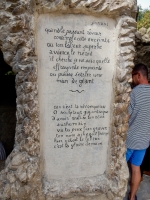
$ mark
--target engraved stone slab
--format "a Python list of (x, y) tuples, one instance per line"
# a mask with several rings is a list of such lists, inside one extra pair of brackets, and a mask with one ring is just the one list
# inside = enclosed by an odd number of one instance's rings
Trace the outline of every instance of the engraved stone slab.
[(115, 20), (104, 17), (98, 17), (82, 15), (45, 15), (39, 15), (37, 27), (37, 42), (38, 64), (38, 76), (39, 94), (40, 116), (41, 154), (43, 161), (44, 174), (48, 180), (52, 179), (75, 178), (96, 176), (104, 173), (107, 165), (107, 154), (110, 131), (110, 123), (112, 96), (112, 82), (114, 73), (116, 40), (115, 35)]

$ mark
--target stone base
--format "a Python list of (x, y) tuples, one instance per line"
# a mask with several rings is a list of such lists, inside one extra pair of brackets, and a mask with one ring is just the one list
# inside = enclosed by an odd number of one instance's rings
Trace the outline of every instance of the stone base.
[[(83, 197), (75, 196), (77, 197), (73, 197), (69, 200), (108, 200), (108, 197), (107, 199), (106, 195), (102, 194), (104, 195), (93, 196), (87, 197)], [(67, 200), (67, 199), (66, 198), (66, 200)]]

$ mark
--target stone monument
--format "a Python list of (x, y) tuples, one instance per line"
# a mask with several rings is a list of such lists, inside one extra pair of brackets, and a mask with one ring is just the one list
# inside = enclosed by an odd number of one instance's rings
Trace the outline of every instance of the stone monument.
[(134, 56), (136, 4), (135, 0), (127, 0), (109, 1), (105, 0), (87, 1), (45, 0), (25, 1), (19, 0), (9, 2), (1, 1), (0, 6), (1, 10), (0, 15), (1, 22), (0, 27), (0, 47), (3, 52), (5, 61), (11, 66), (16, 75), (17, 109), (16, 115), (17, 119), (15, 141), (15, 145), (13, 150), (6, 160), (5, 169), (0, 172), (0, 199), (36, 199), (43, 200), (56, 199), (87, 200), (109, 199), (121, 200), (125, 195), (128, 178), (128, 171), (125, 159), (125, 142), (128, 125), (128, 118), (127, 109), (129, 98), (131, 73)]

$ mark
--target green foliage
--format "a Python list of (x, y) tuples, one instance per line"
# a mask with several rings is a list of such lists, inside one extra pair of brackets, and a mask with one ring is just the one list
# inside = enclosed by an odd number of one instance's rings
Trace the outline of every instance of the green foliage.
[(137, 19), (137, 29), (139, 29), (143, 27), (147, 29), (150, 27), (150, 9), (144, 9), (144, 11), (140, 5), (139, 7), (139, 11)]
[(16, 74), (12, 71), (8, 71), (5, 75), (14, 75)]

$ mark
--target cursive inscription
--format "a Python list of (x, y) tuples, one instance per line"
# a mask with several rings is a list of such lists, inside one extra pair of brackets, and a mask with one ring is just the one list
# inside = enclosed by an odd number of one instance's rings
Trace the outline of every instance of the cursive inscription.
[(98, 174), (103, 174), (106, 169), (107, 161), (107, 155), (108, 143), (110, 135), (111, 115), (111, 108), (113, 92), (112, 89), (112, 84), (115, 62), (115, 49), (116, 45), (115, 34), (115, 21), (106, 17), (98, 18), (93, 16), (79, 15), (41, 15), (38, 20), (37, 47), (38, 51), (38, 74), (39, 96), (40, 120), (41, 142), (41, 152), (45, 161), (44, 168), (47, 179), (73, 178), (95, 176)]
[[(49, 61), (53, 66), (49, 74), (51, 78), (55, 81), (60, 84), (68, 84), (70, 85), (74, 84), (78, 87), (84, 87), (84, 85), (94, 84), (95, 81), (103, 76), (104, 67), (108, 67), (111, 63), (111, 59), (110, 59), (109, 55), (104, 55), (99, 58), (94, 55), (101, 52), (102, 52), (104, 48), (108, 48), (111, 41), (110, 37), (106, 36), (105, 33), (98, 30), (89, 28), (86, 30), (66, 29), (68, 28), (62, 25), (55, 27), (46, 27), (45, 32), (52, 41), (47, 42), (46, 47), (49, 54)], [(93, 21), (92, 25), (99, 23)], [(103, 24), (109, 24), (104, 22)]]
[(102, 141), (101, 136), (106, 136), (108, 135), (109, 127), (99, 126), (89, 126), (88, 124), (88, 120), (95, 119), (100, 119), (105, 118), (105, 116), (109, 113), (105, 105), (99, 105), (95, 106), (91, 105), (84, 105), (86, 104), (80, 105), (68, 105), (66, 104), (62, 106), (56, 106), (55, 104), (53, 112), (52, 119), (54, 122), (57, 130), (54, 139), (54, 148), (68, 148), (72, 149), (78, 147), (97, 145), (102, 145)]

